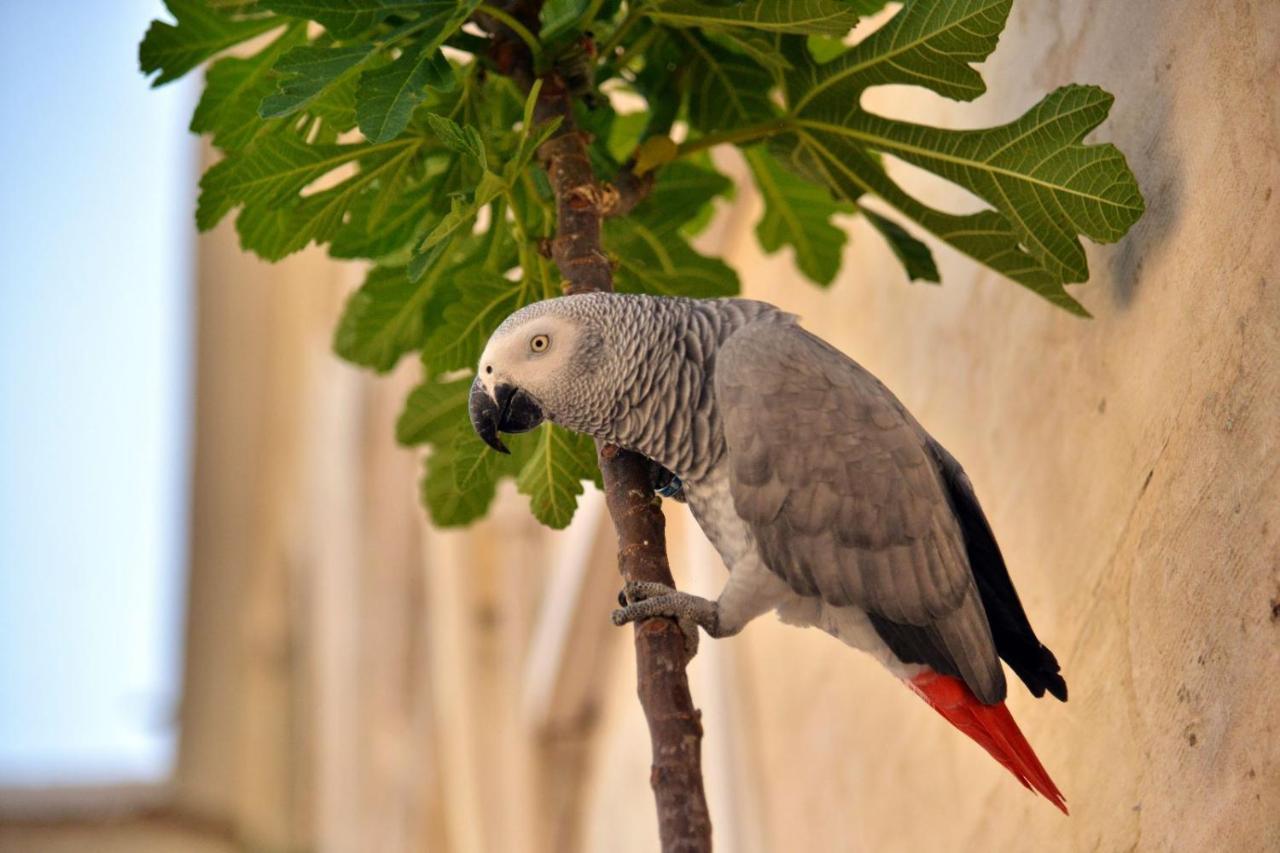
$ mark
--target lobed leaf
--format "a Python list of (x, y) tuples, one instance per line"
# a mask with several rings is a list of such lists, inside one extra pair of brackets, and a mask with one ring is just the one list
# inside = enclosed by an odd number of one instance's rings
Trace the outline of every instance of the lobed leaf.
[(364, 72), (357, 93), (357, 117), (361, 132), (373, 142), (383, 142), (397, 137), (407, 126), (414, 109), (425, 99), (427, 87), (444, 90), (452, 88), (454, 71), (439, 49), (479, 6), (480, 0), (422, 0), (411, 5), (417, 17), (401, 28), (403, 32), (419, 33), (416, 39), (403, 49), (399, 57), (385, 67)]
[(452, 197), (450, 211), (437, 222), (434, 227), (424, 238), (415, 251), (409, 266), (409, 277), (415, 281), (423, 274), (429, 250), (455, 234), (469, 229), (474, 223), (480, 211), (507, 188), (507, 184), (497, 176), (486, 170), (469, 198), (461, 194)]
[(472, 380), (469, 378), (451, 381), (437, 381), (429, 379), (417, 386), (410, 394), (396, 424), (396, 436), (399, 443), (408, 446), (430, 443), (438, 445), (449, 441), (459, 425), (468, 423), (468, 395)]
[(707, 133), (754, 124), (775, 116), (777, 111), (769, 96), (774, 81), (769, 71), (748, 57), (733, 53), (691, 33), (681, 31), (680, 36), (689, 47), (692, 60), (689, 66), (690, 83), (688, 109), (689, 122), (698, 132)]
[(160, 86), (179, 78), (206, 60), (232, 46), (283, 24), (280, 19), (268, 16), (238, 17), (218, 10), (199, 0), (165, 0), (166, 9), (175, 17), (175, 24), (153, 20), (139, 47), (139, 64), (144, 75), (160, 72), (151, 85)]
[(714, 298), (736, 295), (740, 288), (736, 272), (722, 261), (697, 253), (677, 231), (665, 228), (661, 233), (643, 222), (630, 218), (621, 218), (607, 222), (604, 244), (616, 262), (615, 287), (620, 292), (644, 293), (695, 298)]
[(459, 467), (468, 465), (468, 459), (473, 459), (482, 452), (494, 457), (498, 456), (473, 435), (468, 436), (458, 431), (456, 444), (447, 447), (436, 447), (429, 455), (420, 488), (421, 498), (435, 525), (442, 528), (464, 526), (484, 516), (495, 496), (498, 478), (496, 470), (488, 477), (472, 477), (468, 489), (458, 489), (457, 484)]
[(816, 34), (842, 36), (854, 27), (862, 16), (878, 10), (884, 3), (871, 0), (745, 0), (735, 3), (715, 3), (698, 0), (655, 0), (644, 8), (648, 16), (667, 25), (682, 27), (740, 27), (776, 33)]
[(287, 51), (305, 41), (305, 31), (300, 25), (288, 29), (260, 51), (246, 58), (226, 57), (212, 64), (206, 74), (205, 87), (191, 120), (190, 131), (197, 133), (211, 134), (214, 146), (225, 152), (237, 151), (248, 146), (258, 137), (282, 126), (280, 122), (262, 121), (258, 111), (259, 105), (275, 88), (272, 67)]
[(420, 43), (403, 52), (396, 60), (376, 70), (367, 71), (361, 76), (357, 93), (357, 121), (361, 131), (371, 142), (385, 142), (398, 136), (408, 125), (412, 112), (424, 98), (428, 85), (442, 90), (453, 85), (452, 69), (447, 60), (424, 43)]
[(429, 156), (425, 174), (413, 168), (413, 163), (364, 189), (351, 200), (345, 221), (334, 236), (330, 246), (330, 254), (339, 258), (363, 258), (378, 260), (397, 255), (408, 256), (408, 249), (420, 242), (422, 238), (447, 212), (451, 173), (456, 171), (457, 158)]
[(861, 212), (872, 226), (884, 237), (890, 248), (903, 266), (910, 280), (920, 280), (936, 283), (940, 283), (940, 277), (930, 250), (925, 244), (913, 236), (897, 223), (866, 208), (859, 208)]
[(732, 193), (733, 183), (729, 178), (711, 168), (686, 161), (674, 163), (663, 169), (648, 197), (635, 208), (629, 218), (646, 226), (649, 231), (658, 237), (683, 229), (705, 216), (711, 207), (715, 198)]
[(837, 59), (821, 65), (798, 40), (785, 46), (793, 69), (784, 77), (791, 111), (801, 112), (812, 102), (830, 102), (845, 108), (856, 105), (862, 92), (872, 85), (905, 84), (924, 86), (944, 96), (959, 100), (971, 100), (985, 92), (985, 83), (971, 64), (984, 61), (995, 47), (1010, 10), (1013, 0), (951, 0), (941, 3), (930, 0), (908, 0), (894, 17)]
[(263, 99), (258, 111), (262, 118), (278, 118), (290, 115), (305, 107), (327, 88), (348, 74), (355, 72), (375, 54), (373, 44), (362, 43), (344, 46), (303, 46), (295, 48), (280, 58), (272, 70), (277, 74), (277, 90)]
[(420, 0), (262, 0), (262, 4), (273, 12), (305, 20), (313, 20), (321, 24), (334, 36), (345, 39), (360, 36), (392, 14), (411, 14), (427, 4)]
[(837, 213), (854, 210), (850, 204), (833, 199), (828, 189), (803, 179), (785, 169), (760, 145), (744, 152), (764, 203), (764, 213), (756, 228), (757, 237), (763, 249), (768, 253), (776, 252), (785, 245), (792, 246), (797, 267), (810, 280), (821, 285), (829, 285), (838, 273), (847, 236), (843, 228), (831, 224), (830, 217)]
[(545, 424), (519, 444), (532, 444), (532, 449), (512, 448), (518, 458), (528, 456), (517, 477), (517, 488), (520, 493), (529, 496), (531, 511), (540, 522), (555, 529), (562, 529), (570, 523), (577, 506), (577, 499), (584, 491), (582, 481), (598, 478), (595, 444), (590, 437), (568, 431), (553, 424)]
[(449, 149), (469, 157), (482, 170), (488, 171), (488, 165), (484, 142), (478, 130), (472, 126), (463, 127), (446, 117), (429, 113), (426, 117), (428, 124), (438, 140)]
[(404, 354), (423, 345), (427, 335), (427, 305), (447, 265), (440, 262), (433, 267), (433, 272), (416, 282), (410, 281), (404, 267), (373, 267), (362, 285), (349, 297), (334, 335), (333, 346), (336, 353), (347, 361), (383, 372), (391, 370)]
[[(914, 82), (954, 98), (972, 98), (983, 91), (982, 79), (970, 65), (988, 56), (1002, 28), (1011, 0), (963, 0), (945, 5), (909, 0), (891, 21), (843, 56), (819, 66), (794, 39), (786, 44), (793, 69), (786, 77), (788, 119), (795, 135), (787, 139), (789, 165), (817, 178), (850, 202), (867, 192), (874, 193), (950, 244), (1070, 311), (1085, 314), (1063, 285), (1088, 278), (1087, 262), (1078, 235), (1105, 243), (1119, 238), (1143, 212), (1143, 199), (1121, 153), (1111, 145), (1083, 145), (1083, 137), (1106, 117), (1113, 98), (1096, 87), (1070, 86), (1055, 91), (1016, 121), (996, 128), (954, 131), (883, 118), (861, 109), (860, 94), (871, 84)], [(969, 215), (944, 214), (913, 199), (888, 177), (871, 151), (893, 155), (948, 179), (989, 202), (993, 209)]]

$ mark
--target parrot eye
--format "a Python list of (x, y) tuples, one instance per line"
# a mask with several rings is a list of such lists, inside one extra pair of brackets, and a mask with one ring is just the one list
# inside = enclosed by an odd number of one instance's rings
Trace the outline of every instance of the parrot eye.
[(538, 353), (544, 352), (548, 349), (550, 341), (548, 336), (544, 334), (540, 334), (533, 337), (530, 341), (530, 348), (533, 352)]

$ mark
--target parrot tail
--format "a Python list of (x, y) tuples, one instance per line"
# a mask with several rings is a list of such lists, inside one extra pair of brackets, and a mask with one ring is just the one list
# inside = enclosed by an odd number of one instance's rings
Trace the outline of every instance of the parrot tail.
[(1069, 814), (1064, 798), (1036, 756), (1002, 701), (994, 705), (983, 705), (961, 680), (926, 670), (920, 674), (906, 681), (909, 687), (950, 723), (981, 746), (1028, 788), (1040, 793), (1064, 813)]

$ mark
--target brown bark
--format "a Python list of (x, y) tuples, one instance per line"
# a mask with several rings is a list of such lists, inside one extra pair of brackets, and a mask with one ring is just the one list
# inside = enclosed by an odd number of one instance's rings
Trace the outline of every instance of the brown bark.
[[(650, 730), (652, 753), (651, 783), (655, 796), (663, 851), (711, 851), (711, 824), (704, 791), (700, 760), (702, 732), (700, 712), (694, 707), (685, 670), (688, 660), (683, 632), (672, 619), (646, 619), (635, 626), (638, 683), (637, 691)], [(612, 266), (600, 243), (603, 211), (618, 209), (620, 193), (605, 191), (592, 173), (585, 134), (573, 127), (570, 95), (556, 75), (545, 75), (535, 114), (539, 123), (559, 116), (563, 120), (557, 132), (538, 152), (548, 172), (557, 203), (557, 231), (551, 251), (565, 281), (565, 293), (612, 291)], [(598, 448), (608, 508), (619, 539), (619, 571), (626, 581), (649, 581), (674, 586), (666, 552), (664, 515), (651, 485), (649, 462), (640, 455), (603, 443)], [(641, 178), (628, 185), (627, 204), (633, 207), (652, 182)]]
[[(697, 853), (711, 850), (711, 824), (704, 791), (700, 760), (702, 733), (701, 716), (691, 697), (686, 671), (689, 660), (684, 635), (673, 619), (651, 618), (635, 624), (638, 694), (650, 731), (652, 750), (651, 785), (654, 791), (663, 852)], [(612, 265), (601, 245), (602, 217), (626, 214), (650, 192), (653, 175), (637, 176), (627, 167), (612, 185), (600, 183), (594, 174), (587, 154), (588, 136), (574, 126), (571, 94), (560, 76), (552, 71), (542, 75), (542, 86), (535, 108), (535, 121), (540, 124), (558, 117), (562, 124), (538, 152), (548, 174), (557, 206), (557, 231), (549, 249), (563, 278), (565, 294), (613, 291)], [(665, 520), (651, 482), (651, 462), (637, 454), (600, 442), (598, 452), (607, 504), (619, 541), (618, 568), (625, 581), (648, 581), (674, 586), (666, 551)], [(494, 47), (489, 56), (500, 71), (527, 87), (534, 78), (528, 51), (502, 25), (493, 22)], [(525, 0), (507, 5), (507, 10), (536, 31), (538, 3)]]

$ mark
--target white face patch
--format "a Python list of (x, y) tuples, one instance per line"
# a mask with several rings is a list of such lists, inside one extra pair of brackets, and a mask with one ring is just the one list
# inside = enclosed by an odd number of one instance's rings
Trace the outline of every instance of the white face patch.
[(536, 399), (554, 382), (556, 377), (566, 366), (576, 344), (578, 330), (575, 324), (565, 318), (544, 313), (492, 337), (483, 352), (478, 367), (481, 384), (492, 397), (494, 387), (500, 383), (510, 384), (523, 390)]

